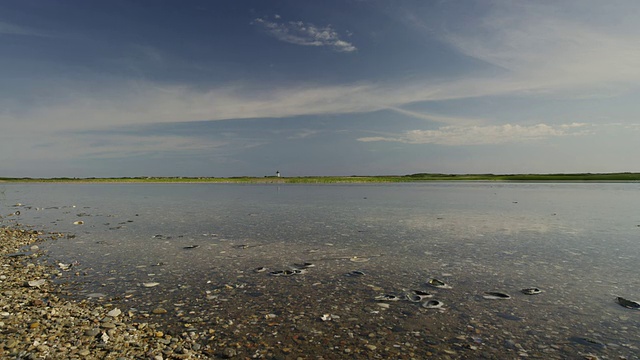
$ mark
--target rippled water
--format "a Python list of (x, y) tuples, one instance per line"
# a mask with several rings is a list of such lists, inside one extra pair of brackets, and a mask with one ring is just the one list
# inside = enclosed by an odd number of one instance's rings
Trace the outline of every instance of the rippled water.
[[(640, 343), (640, 312), (623, 308), (614, 301), (617, 295), (640, 301), (638, 262), (640, 255), (640, 183), (573, 184), (523, 183), (455, 183), (356, 185), (111, 184), (0, 184), (0, 220), (4, 224), (19, 222), (43, 229), (76, 235), (44, 245), (53, 262), (74, 263), (80, 277), (66, 271), (61, 279), (70, 283), (78, 297), (101, 292), (107, 298), (144, 312), (161, 305), (171, 312), (159, 320), (179, 328), (219, 331), (209, 342), (216, 347), (218, 341), (248, 343), (247, 332), (293, 356), (313, 351), (335, 356), (346, 353), (356, 354), (363, 344), (374, 345), (379, 356), (446, 354), (456, 357), (515, 355), (560, 358), (589, 355), (636, 357)], [(429, 290), (444, 303), (446, 311), (428, 310), (408, 301), (392, 302), (387, 310), (373, 300), (374, 296), (387, 293), (400, 295), (411, 289)], [(269, 276), (267, 271), (282, 270), (302, 261), (316, 264), (307, 273), (284, 278)], [(451, 290), (428, 289), (424, 282), (433, 276), (453, 285)], [(509, 293), (511, 300), (487, 300), (482, 297), (485, 290)], [(534, 285), (544, 292), (533, 296), (522, 295), (519, 290)], [(306, 335), (305, 342), (291, 342), (292, 333)], [(338, 315), (332, 322), (318, 320), (322, 314)], [(360, 277), (344, 276), (355, 269), (367, 274)], [(158, 282), (154, 288), (141, 287), (141, 283)], [(269, 270), (260, 274), (252, 270), (263, 266)], [(245, 353), (258, 355), (256, 347)], [(6, 216), (19, 209), (20, 216)]]

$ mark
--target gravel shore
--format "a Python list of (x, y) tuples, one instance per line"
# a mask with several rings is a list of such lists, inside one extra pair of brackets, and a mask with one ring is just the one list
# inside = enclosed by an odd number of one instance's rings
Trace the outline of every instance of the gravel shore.
[(141, 314), (129, 309), (119, 309), (111, 304), (96, 304), (85, 300), (75, 301), (63, 299), (63, 288), (54, 282), (60, 270), (41, 260), (42, 255), (37, 245), (39, 241), (58, 238), (61, 234), (43, 234), (39, 232), (11, 227), (0, 227), (0, 348), (0, 358), (5, 359), (202, 359), (215, 357), (198, 343), (198, 333), (185, 333), (173, 336), (167, 335), (160, 326), (151, 322), (139, 321), (149, 314)]

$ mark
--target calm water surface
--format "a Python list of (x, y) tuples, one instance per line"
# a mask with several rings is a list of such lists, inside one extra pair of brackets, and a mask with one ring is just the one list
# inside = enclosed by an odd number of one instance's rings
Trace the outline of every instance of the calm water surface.
[[(638, 266), (640, 255), (640, 183), (575, 184), (519, 183), (453, 183), (358, 185), (108, 184), (0, 184), (0, 220), (4, 225), (16, 222), (76, 236), (43, 244), (52, 262), (75, 263), (74, 271), (64, 272), (60, 279), (69, 283), (76, 297), (101, 296), (94, 301), (113, 301), (144, 314), (160, 306), (170, 311), (158, 319), (177, 329), (216, 333), (208, 340), (212, 347), (236, 344), (246, 356), (261, 357), (260, 340), (285, 357), (308, 356), (309, 351), (331, 358), (349, 354), (362, 357), (450, 356), (456, 358), (530, 356), (540, 358), (582, 358), (589, 354), (610, 358), (636, 358), (640, 352), (640, 312), (623, 308), (615, 302), (616, 295), (640, 301)], [(408, 301), (392, 302), (384, 309), (373, 298), (382, 294), (402, 295), (412, 289), (428, 290), (446, 305), (443, 310), (426, 309)], [(287, 277), (268, 276), (268, 271), (283, 270), (303, 261), (316, 264), (304, 274)], [(433, 277), (446, 281), (453, 289), (429, 289), (424, 282)], [(499, 291), (512, 295), (510, 300), (487, 300), (482, 297), (485, 291)], [(540, 295), (524, 296), (518, 290), (534, 286), (544, 290)], [(345, 276), (354, 269), (366, 273), (362, 277)], [(334, 315), (331, 321), (318, 320), (324, 314)], [(141, 285), (150, 282), (160, 283), (151, 289)], [(254, 273), (256, 267), (267, 267), (267, 272)], [(304, 340), (292, 341), (292, 334), (301, 335)], [(6, 216), (19, 209), (20, 216)]]

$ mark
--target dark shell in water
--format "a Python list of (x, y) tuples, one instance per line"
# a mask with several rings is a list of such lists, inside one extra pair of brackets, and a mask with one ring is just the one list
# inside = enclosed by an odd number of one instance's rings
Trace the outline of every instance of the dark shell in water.
[(526, 289), (522, 289), (521, 292), (526, 295), (533, 295), (540, 294), (542, 291), (538, 288), (524, 288)]
[(385, 294), (383, 295), (377, 296), (376, 295), (375, 300), (380, 301), (397, 301), (401, 299), (397, 296), (392, 294)]
[(416, 295), (425, 296), (431, 296), (433, 295), (425, 291), (421, 290), (412, 290), (411, 292)]
[(635, 301), (625, 299), (621, 297), (617, 297), (617, 302), (622, 306), (631, 309), (640, 309), (640, 303), (639, 303)]
[(305, 269), (313, 267), (316, 265), (308, 262), (304, 262), (306, 263), (295, 263), (294, 266), (298, 269)]
[(408, 300), (414, 302), (419, 302), (424, 300), (425, 299), (433, 297), (433, 295), (427, 292), (420, 290), (412, 290), (406, 295)]
[(362, 271), (358, 270), (354, 270), (346, 274), (346, 276), (352, 276), (356, 277), (359, 276), (363, 276), (366, 274)]
[(509, 299), (512, 297), (509, 295), (504, 293), (496, 292), (485, 292), (485, 294), (483, 297), (486, 299)]

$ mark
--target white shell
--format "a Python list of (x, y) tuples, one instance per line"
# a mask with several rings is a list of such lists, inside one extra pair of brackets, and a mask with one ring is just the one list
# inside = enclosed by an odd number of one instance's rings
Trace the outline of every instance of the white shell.
[(40, 286), (45, 284), (46, 280), (44, 279), (40, 279), (38, 280), (34, 280), (28, 281), (28, 286), (33, 287), (40, 287)]
[(444, 305), (445, 304), (440, 301), (436, 300), (429, 300), (422, 304), (422, 307), (429, 309), (438, 309), (443, 307)]

